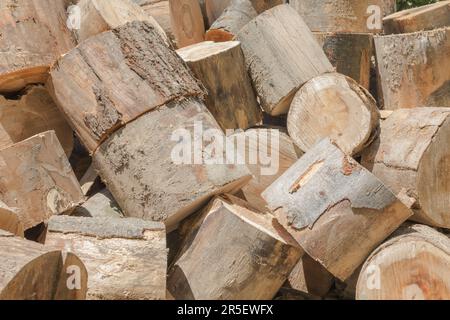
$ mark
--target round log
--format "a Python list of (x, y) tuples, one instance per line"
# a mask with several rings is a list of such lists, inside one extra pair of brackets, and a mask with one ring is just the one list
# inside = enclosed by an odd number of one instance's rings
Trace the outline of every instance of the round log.
[(172, 28), (176, 41), (177, 47), (180, 48), (204, 41), (205, 27), (202, 11), (198, 0), (169, 0), (170, 16)]

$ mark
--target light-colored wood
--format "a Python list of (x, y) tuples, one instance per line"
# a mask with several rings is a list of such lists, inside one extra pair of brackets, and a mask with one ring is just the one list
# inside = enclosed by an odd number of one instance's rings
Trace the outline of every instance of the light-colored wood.
[(258, 14), (252, 4), (249, 0), (232, 0), (229, 5), (222, 14), (211, 26), (205, 35), (205, 40), (220, 42), (233, 40), (236, 34), (249, 22), (258, 15)]
[(268, 187), (304, 154), (295, 145), (288, 135), (278, 129), (257, 128), (255, 129), (250, 129), (244, 132), (237, 133), (229, 137), (236, 148), (241, 154), (245, 163), (249, 169), (252, 175), (252, 180), (242, 188), (242, 192), (246, 200), (255, 208), (261, 212), (268, 211), (267, 204), (260, 194)]
[(280, 288), (301, 256), (301, 250), (285, 231), (273, 227), (271, 218), (249, 210), (245, 207), (229, 201), (225, 198), (215, 198), (206, 209), (202, 217), (194, 226), (188, 237), (179, 257), (169, 271), (168, 290), (177, 299), (244, 300), (272, 299)]
[(197, 79), (201, 81), (207, 90), (206, 105), (222, 129), (246, 129), (262, 123), (262, 112), (258, 104), (246, 69), (241, 47), (239, 42), (235, 41), (216, 43), (209, 41), (205, 41), (176, 51), (190, 67)]
[(55, 100), (66, 116), (82, 142), (91, 153), (113, 132), (125, 124), (173, 99), (185, 96), (200, 96), (204, 93), (181, 59), (175, 52), (168, 48), (154, 27), (145, 21), (135, 21), (92, 37), (58, 60), (51, 70), (51, 78), (48, 85)]
[(312, 258), (320, 263), (338, 279), (345, 281), (378, 245), (412, 215), (412, 211), (406, 206), (379, 180), (354, 160), (344, 153), (328, 139), (324, 139), (308, 152), (267, 189), (262, 195), (281, 223), (294, 237), (302, 247)]
[(45, 131), (54, 130), (68, 158), (72, 151), (74, 142), (73, 135), (73, 131), (55, 104), (45, 88), (41, 86), (33, 86), (22, 95), (19, 100), (10, 100), (0, 95), (0, 149), (1, 149), (24, 140)]
[(446, 236), (429, 227), (421, 225), (404, 226), (397, 232), (393, 238), (383, 244), (373, 252), (364, 265), (357, 284), (357, 300), (450, 300), (450, 239)]
[(175, 36), (173, 32), (172, 26), (170, 18), (170, 14), (169, 1), (159, 1), (159, 2), (143, 4), (142, 8), (144, 12), (153, 17), (156, 21), (162, 28), (173, 45), (176, 43)]
[(91, 164), (80, 180), (80, 184), (83, 194), (86, 196), (90, 194), (96, 182), (99, 177), (97, 172), (92, 164)]
[(298, 11), (312, 31), (323, 32), (378, 33), (382, 32), (382, 18), (396, 11), (396, 0), (331, 0), (289, 0), (290, 5)]
[(251, 177), (245, 165), (226, 164), (225, 158), (210, 140), (202, 134), (213, 131), (215, 139), (224, 141), (225, 137), (217, 123), (204, 105), (196, 99), (190, 98), (170, 103), (137, 119), (115, 133), (100, 147), (93, 157), (94, 163), (100, 175), (126, 216), (164, 222), (169, 232), (182, 220), (202, 207), (212, 196), (226, 192), (234, 193), (249, 181)]
[(302, 151), (306, 152), (322, 139), (329, 137), (347, 154), (356, 155), (372, 142), (378, 132), (379, 124), (379, 112), (375, 101), (368, 91), (356, 83), (353, 79), (337, 73), (329, 73), (314, 78), (305, 84), (296, 94), (291, 105), (288, 116), (287, 125), (289, 134), (293, 140)]
[(436, 29), (441, 28), (446, 26), (450, 26), (450, 1), (440, 1), (431, 4), (394, 13), (384, 18), (383, 23), (384, 33), (389, 34), (410, 33), (419, 31)]
[(23, 224), (17, 212), (17, 209), (8, 207), (8, 206), (0, 200), (0, 230), (6, 231), (23, 238), (24, 236), (24, 229)]
[(401, 34), (375, 37), (375, 48), (378, 67), (378, 74), (380, 83), (381, 95), (380, 99), (385, 110), (393, 110), (403, 108), (425, 107), (429, 106), (440, 107), (450, 107), (450, 27), (434, 30), (405, 34)]
[(53, 215), (69, 212), (77, 205), (81, 203), (84, 199), (81, 189), (64, 152), (54, 132), (49, 131), (34, 136), (12, 146), (0, 150), (0, 200), (12, 208), (16, 208), (24, 229), (28, 229), (48, 220)]
[(311, 79), (324, 73), (335, 71), (307, 26), (297, 12), (288, 4), (277, 6), (264, 12), (241, 29), (236, 38), (241, 44), (253, 84), (263, 109), (271, 115), (278, 115), (287, 113), (294, 95), (301, 86)]
[(130, 299), (141, 300), (155, 300), (165, 299), (166, 293), (166, 272), (167, 268), (166, 235), (164, 225), (160, 223), (147, 222), (137, 219), (91, 218), (61, 216), (50, 219), (48, 226), (48, 232), (45, 245), (66, 250), (75, 254), (82, 259), (86, 266), (88, 274), (88, 285), (87, 298), (91, 300), (126, 300)]
[(71, 216), (86, 217), (92, 217), (96, 218), (99, 217), (122, 218), (123, 214), (117, 203), (111, 193), (106, 189), (104, 189), (99, 192), (95, 194), (79, 207), (75, 208)]
[[(70, 260), (64, 259), (60, 250), (49, 249), (37, 243), (19, 238), (10, 233), (0, 230), (0, 254), (2, 258), (0, 260), (0, 300), (50, 300), (56, 297), (60, 299), (68, 298), (79, 299), (84, 299), (86, 286), (82, 286), (87, 282), (85, 278), (80, 279), (80, 287), (69, 293), (69, 289), (62, 286), (64, 278), (62, 272), (65, 272), (65, 262), (67, 262), (83, 271), (84, 267), (83, 263), (75, 256), (71, 256)], [(83, 276), (82, 271), (79, 275)]]
[(204, 40), (205, 28), (203, 15), (198, 0), (169, 0), (170, 16), (172, 28), (176, 41), (177, 48), (182, 48), (193, 44), (201, 42)]
[(0, 46), (1, 50), (0, 55), (0, 92), (16, 92), (29, 84), (46, 82), (49, 66), (61, 55), (66, 53), (76, 45), (75, 38), (66, 25), (67, 16), (65, 5), (65, 0), (2, 0), (0, 4)]
[(405, 192), (416, 201), (413, 208), (415, 214), (413, 219), (422, 223), (446, 228), (450, 228), (450, 143), (450, 108), (417, 108), (396, 110), (385, 120), (381, 124), (381, 135), (363, 155), (362, 164), (371, 171), (396, 193)]
[(78, 41), (81, 42), (93, 36), (106, 31), (111, 30), (133, 21), (145, 21), (152, 26), (164, 40), (168, 46), (169, 45), (169, 41), (165, 32), (152, 16), (145, 13), (145, 12), (141, 7), (130, 0), (81, 0), (76, 4), (80, 9), (80, 15), (81, 19), (80, 24), (80, 29), (76, 31)]
[(366, 89), (369, 89), (370, 83), (370, 78), (371, 60), (373, 53), (373, 38), (372, 34), (366, 33), (334, 33), (314, 32), (314, 35), (326, 54), (332, 65), (336, 68), (336, 72), (343, 74), (353, 79)]

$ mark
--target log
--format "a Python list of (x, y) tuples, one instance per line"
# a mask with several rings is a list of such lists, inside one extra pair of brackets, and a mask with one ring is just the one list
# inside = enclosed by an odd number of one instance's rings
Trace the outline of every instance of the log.
[(361, 300), (450, 300), (450, 239), (446, 236), (429, 227), (421, 225), (404, 226), (393, 238), (383, 244), (373, 252), (364, 265), (357, 284), (356, 299)]
[(53, 215), (69, 212), (77, 205), (81, 203), (84, 199), (81, 189), (63, 150), (53, 130), (34, 136), (10, 147), (0, 150), (0, 200), (12, 208), (16, 208), (24, 229), (28, 229), (48, 220)]
[(373, 53), (373, 38), (372, 34), (364, 33), (333, 33), (315, 32), (314, 35), (326, 54), (331, 63), (336, 69), (337, 72), (345, 75), (353, 79), (366, 89), (369, 89), (370, 83), (370, 76), (371, 60)]
[(280, 288), (301, 256), (301, 249), (294, 244), (285, 230), (277, 229), (272, 226), (271, 218), (249, 210), (245, 205), (241, 206), (229, 201), (225, 198), (215, 198), (205, 210), (201, 220), (194, 226), (180, 255), (169, 271), (168, 290), (176, 299), (239, 300), (260, 300), (272, 299)]
[(52, 67), (48, 86), (57, 104), (67, 117), (69, 122), (91, 154), (115, 130), (142, 115), (176, 98), (184, 96), (201, 96), (203, 91), (176, 53), (167, 47), (154, 26), (144, 21), (135, 21), (92, 37), (64, 56)]
[(87, 300), (156, 300), (165, 299), (166, 293), (166, 280), (167, 258), (164, 226), (160, 223), (146, 222), (136, 219), (91, 218), (60, 216), (51, 218), (48, 225), (48, 233), (46, 239), (46, 245), (57, 248), (63, 248), (75, 254), (84, 261), (88, 275), (88, 281)]
[(36, 135), (45, 131), (54, 130), (67, 156), (70, 157), (74, 144), (73, 133), (69, 125), (55, 104), (45, 88), (41, 86), (33, 86), (26, 91), (19, 99), (10, 99), (0, 96), (0, 149), (7, 147)]
[(172, 25), (170, 19), (170, 14), (169, 1), (159, 1), (159, 2), (143, 4), (142, 8), (144, 12), (153, 17), (156, 21), (162, 28), (166, 34), (173, 46), (175, 46), (176, 41), (175, 36), (173, 32)]
[(229, 5), (222, 14), (211, 26), (205, 35), (205, 40), (220, 42), (233, 40), (237, 33), (249, 22), (258, 15), (252, 4), (249, 0), (232, 0)]
[(381, 103), (385, 110), (431, 106), (440, 107), (450, 107), (450, 27), (435, 30), (404, 34), (375, 37), (375, 47), (381, 91)]
[(298, 147), (305, 152), (312, 148), (318, 142), (324, 138), (329, 137), (347, 154), (356, 155), (372, 142), (378, 133), (379, 125), (379, 112), (375, 101), (368, 91), (359, 85), (351, 78), (335, 73), (329, 73), (314, 78), (305, 84), (295, 95), (288, 114), (287, 126), (289, 134)]
[(30, 84), (46, 82), (49, 66), (61, 55), (66, 53), (76, 45), (75, 38), (66, 25), (67, 16), (65, 5), (65, 0), (5, 0), (0, 3), (1, 18), (0, 31), (0, 46), (2, 50), (0, 54), (0, 93), (9, 93), (18, 91)]
[(56, 297), (61, 298), (68, 297), (84, 299), (83, 294), (86, 288), (83, 285), (87, 279), (79, 279), (80, 289), (76, 288), (72, 290), (68, 288), (59, 287), (63, 279), (62, 272), (65, 272), (64, 265), (64, 261), (69, 261), (72, 266), (84, 271), (84, 266), (78, 258), (72, 256), (70, 260), (64, 260), (60, 250), (54, 250), (46, 248), (40, 244), (19, 238), (10, 233), (0, 230), (0, 254), (2, 258), (0, 261), (0, 300), (50, 300)]
[(130, 0), (80, 0), (77, 5), (80, 9), (80, 16), (81, 18), (80, 29), (76, 30), (77, 40), (81, 42), (100, 33), (111, 30), (133, 21), (144, 21), (153, 26), (155, 30), (164, 40), (167, 46), (170, 43), (166, 34), (163, 29), (152, 16), (148, 15), (141, 7)]
[(99, 217), (122, 218), (123, 214), (113, 196), (107, 189), (104, 189), (99, 192), (95, 194), (79, 207), (75, 208), (71, 216), (82, 217), (88, 217), (95, 218)]
[(94, 189), (95, 189), (97, 183), (100, 179), (93, 165), (91, 164), (80, 180), (80, 184), (82, 191), (85, 196), (91, 196), (93, 192), (95, 193)]
[(255, 96), (249, 76), (246, 69), (243, 55), (241, 49), (240, 43), (236, 41), (217, 43), (206, 41), (176, 51), (191, 69), (196, 77), (203, 83), (207, 90), (206, 105), (222, 129), (246, 129), (257, 125), (262, 122), (262, 113)]
[(254, 87), (259, 98), (262, 108), (268, 113), (274, 116), (287, 113), (294, 95), (301, 86), (313, 78), (327, 72), (333, 72), (334, 70), (315, 38), (298, 13), (288, 5), (280, 5), (264, 12), (241, 29), (236, 38), (241, 44)]
[(170, 16), (172, 28), (176, 41), (177, 48), (182, 48), (193, 44), (201, 42), (204, 40), (205, 28), (203, 15), (198, 0), (169, 0)]
[(361, 163), (380, 179), (396, 193), (404, 191), (416, 201), (413, 207), (414, 215), (413, 220), (433, 226), (450, 228), (450, 200), (449, 196), (450, 188), (450, 144), (450, 108), (416, 108), (414, 109), (402, 109), (394, 111), (388, 118), (381, 123), (381, 135), (363, 155)]
[(124, 212), (125, 216), (141, 218), (154, 221), (163, 221), (170, 232), (182, 220), (199, 209), (215, 195), (227, 192), (234, 193), (249, 181), (251, 177), (245, 165), (236, 164), (227, 164), (224, 153), (202, 133), (214, 133), (214, 139), (224, 141), (225, 137), (217, 123), (203, 104), (196, 99), (191, 98), (169, 103), (161, 107), (157, 111), (148, 113), (114, 133), (98, 150), (93, 157), (94, 164), (103, 180)]
[(277, 179), (292, 165), (300, 158), (303, 154), (295, 145), (287, 134), (277, 129), (256, 128), (258, 129), (250, 129), (244, 132), (234, 134), (229, 138), (241, 154), (245, 163), (252, 174), (252, 178), (249, 183), (242, 188), (243, 194), (248, 203), (260, 212), (268, 212), (267, 204), (260, 194)]
[(340, 0), (331, 1), (329, 0), (290, 0), (289, 3), (304, 19), (306, 23), (313, 32), (336, 32), (359, 33), (378, 33), (382, 32), (382, 18), (396, 11), (396, 0), (360, 0), (356, 1)]
[(302, 247), (312, 258), (320, 263), (338, 279), (345, 281), (378, 245), (412, 215), (411, 211), (379, 180), (354, 160), (343, 153), (330, 139), (324, 139), (301, 158), (262, 194), (280, 222), (293, 236)]
[(383, 19), (383, 26), (385, 35), (386, 34), (413, 33), (418, 31), (438, 29), (450, 25), (450, 1), (442, 1), (430, 4), (394, 13), (388, 16)]
[(8, 206), (0, 200), (0, 230), (6, 231), (20, 237), (24, 238), (24, 229), (23, 224), (17, 212), (17, 209), (8, 207)]

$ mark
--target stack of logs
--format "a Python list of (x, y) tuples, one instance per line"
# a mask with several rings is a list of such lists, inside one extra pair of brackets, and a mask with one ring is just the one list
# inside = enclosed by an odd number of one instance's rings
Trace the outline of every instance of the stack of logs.
[(292, 0), (5, 0), (0, 3), (0, 250), (0, 299), (142, 299), (450, 299), (450, 37), (450, 1), (395, 13), (395, 0), (360, 1)]

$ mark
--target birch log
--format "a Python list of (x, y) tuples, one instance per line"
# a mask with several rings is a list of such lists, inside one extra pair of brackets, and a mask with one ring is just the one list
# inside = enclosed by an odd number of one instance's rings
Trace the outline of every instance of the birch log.
[(293, 97), (299, 88), (308, 81), (317, 76), (334, 70), (324, 53), (307, 26), (297, 12), (288, 5), (280, 5), (264, 12), (241, 29), (236, 38), (241, 44), (253, 84), (263, 109), (271, 115), (278, 115), (287, 113)]
[(81, 189), (64, 152), (54, 132), (49, 131), (30, 138), (5, 149), (0, 149), (0, 200), (10, 207), (16, 208), (24, 229), (28, 229), (48, 220), (52, 215), (64, 213), (70, 211), (84, 200)]
[(191, 69), (196, 77), (203, 83), (208, 93), (206, 100), (206, 105), (222, 129), (246, 129), (250, 127), (258, 125), (262, 122), (262, 113), (255, 96), (249, 76), (246, 69), (243, 55), (241, 49), (240, 43), (236, 41), (232, 41), (220, 43), (205, 41), (176, 51), (188, 65)]
[(329, 272), (342, 281), (346, 280), (378, 245), (412, 215), (411, 211), (379, 180), (342, 151), (327, 138), (319, 143), (307, 153), (264, 192), (263, 196), (281, 223), (291, 233), (306, 252), (315, 260), (322, 264)]
[(421, 225), (404, 226), (393, 238), (383, 244), (373, 252), (364, 265), (358, 280), (356, 296), (358, 300), (450, 300), (450, 238), (429, 227)]
[(0, 46), (1, 50), (0, 55), (0, 93), (19, 91), (29, 84), (43, 83), (47, 80), (49, 66), (61, 55), (66, 53), (76, 45), (75, 38), (67, 27), (66, 23), (67, 17), (65, 5), (66, 0), (3, 0), (0, 4), (0, 17), (1, 22), (0, 29)]
[(205, 28), (202, 11), (198, 0), (169, 0), (170, 16), (172, 28), (178, 48), (182, 48), (193, 44), (201, 42), (204, 40)]
[(168, 285), (169, 292), (177, 299), (240, 300), (272, 299), (280, 288), (301, 256), (301, 250), (295, 245), (285, 230), (277, 229), (273, 226), (270, 218), (248, 210), (245, 206), (241, 206), (226, 200), (226, 198), (216, 198), (205, 210), (204, 215), (193, 228), (186, 244), (177, 260), (169, 272)]
[(413, 207), (414, 215), (413, 220), (433, 226), (438, 226), (450, 229), (450, 143), (450, 108), (416, 108), (395, 110), (381, 125), (381, 135), (363, 155), (362, 164), (371, 171), (396, 193), (403, 191), (415, 200)]
[(166, 280), (167, 258), (165, 235), (165, 227), (159, 223), (147, 222), (137, 219), (91, 218), (61, 216), (54, 217), (49, 221), (46, 245), (51, 247), (63, 249), (75, 254), (84, 261), (88, 275), (88, 282), (87, 299), (92, 300), (156, 300), (165, 299), (166, 293)]
[(347, 154), (352, 155), (357, 154), (373, 141), (379, 130), (379, 112), (375, 101), (368, 91), (359, 85), (351, 78), (335, 73), (328, 73), (310, 80), (296, 93), (289, 111), (287, 125), (289, 134), (293, 140), (302, 151), (306, 152), (322, 139), (329, 137)]
[(413, 33), (383, 36), (375, 36), (375, 46), (381, 92), (382, 96), (380, 98), (385, 109), (392, 110), (403, 108), (408, 108), (432, 106), (439, 107), (450, 107), (450, 27), (439, 29)]

